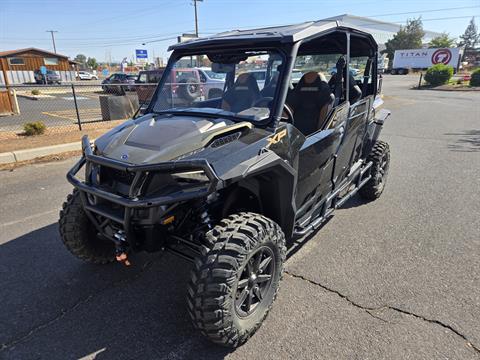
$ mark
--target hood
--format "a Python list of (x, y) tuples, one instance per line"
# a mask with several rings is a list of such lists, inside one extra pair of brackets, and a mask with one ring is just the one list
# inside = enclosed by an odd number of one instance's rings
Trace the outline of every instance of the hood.
[(129, 121), (119, 128), (104, 135), (96, 141), (97, 149), (100, 154), (109, 158), (133, 164), (148, 164), (171, 160), (191, 154), (204, 147), (215, 138), (240, 128), (247, 130), (253, 127), (250, 122), (235, 123), (225, 119), (215, 119), (186, 116), (177, 116), (165, 115), (155, 117), (149, 116), (139, 121)]

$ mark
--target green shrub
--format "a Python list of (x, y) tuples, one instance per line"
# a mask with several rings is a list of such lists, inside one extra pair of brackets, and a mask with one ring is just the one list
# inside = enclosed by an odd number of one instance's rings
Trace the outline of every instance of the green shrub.
[(36, 121), (38, 122), (33, 122), (25, 123), (23, 127), (24, 129), (25, 135), (30, 136), (43, 134), (45, 132), (46, 128), (45, 124), (40, 121)]
[(425, 81), (429, 83), (430, 85), (434, 86), (438, 86), (447, 83), (453, 75), (453, 67), (441, 63), (433, 66), (428, 69), (425, 75)]
[(480, 86), (480, 69), (476, 69), (471, 75), (470, 84), (469, 82), (470, 86), (476, 86), (474, 87)]
[(36, 89), (35, 89), (31, 91), (31, 94), (34, 95), (39, 95), (40, 94), (40, 90)]

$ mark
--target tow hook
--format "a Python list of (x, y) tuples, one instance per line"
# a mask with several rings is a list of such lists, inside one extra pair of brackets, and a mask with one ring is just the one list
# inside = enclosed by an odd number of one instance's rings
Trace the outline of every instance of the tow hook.
[(126, 239), (125, 232), (122, 230), (118, 230), (114, 235), (115, 240), (116, 238), (115, 245), (115, 253), (116, 259), (117, 261), (122, 263), (126, 266), (130, 266), (131, 264), (128, 258), (126, 246), (125, 247)]
[(127, 254), (126, 252), (118, 252), (118, 249), (116, 252), (116, 259), (117, 261), (122, 263), (126, 266), (130, 266), (131, 264), (128, 259)]

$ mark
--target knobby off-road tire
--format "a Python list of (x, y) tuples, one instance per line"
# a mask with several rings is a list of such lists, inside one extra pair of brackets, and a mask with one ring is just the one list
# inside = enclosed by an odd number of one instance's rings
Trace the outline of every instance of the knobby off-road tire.
[(373, 162), (370, 172), (371, 178), (359, 191), (360, 196), (367, 200), (375, 200), (381, 195), (385, 187), (389, 168), (390, 156), (390, 152), (388, 143), (381, 141), (377, 141), (374, 145), (367, 159), (367, 162)]
[(229, 216), (207, 234), (208, 243), (212, 244), (211, 249), (205, 246), (201, 255), (196, 259), (188, 286), (187, 301), (189, 313), (196, 328), (211, 341), (229, 347), (235, 347), (244, 343), (259, 328), (269, 312), (276, 297), (282, 275), (286, 251), (284, 234), (279, 226), (271, 220), (259, 214), (244, 212)]
[(63, 242), (66, 247), (73, 255), (82, 260), (90, 263), (99, 264), (106, 264), (115, 261), (114, 250), (114, 245), (111, 241), (97, 237), (97, 233), (95, 227), (88, 218), (83, 208), (79, 192), (75, 189), (72, 194), (68, 195), (67, 201), (63, 203), (63, 210), (60, 211), (59, 224), (60, 235)]

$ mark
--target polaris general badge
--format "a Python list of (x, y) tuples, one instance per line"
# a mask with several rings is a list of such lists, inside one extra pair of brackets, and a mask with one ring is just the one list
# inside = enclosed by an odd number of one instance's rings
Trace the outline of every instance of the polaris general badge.
[[(357, 192), (368, 201), (378, 198), (384, 190), (390, 159), (388, 144), (378, 139), (388, 111), (381, 109), (381, 79), (377, 72), (378, 48), (371, 35), (348, 25), (334, 21), (320, 21), (282, 27), (228, 32), (171, 46), (173, 53), (148, 106), (142, 115), (111, 130), (91, 144), (87, 137), (83, 137), (83, 156), (67, 175), (68, 181), (76, 187), (63, 206), (59, 219), (62, 239), (69, 251), (82, 260), (102, 264), (118, 261), (127, 265), (135, 262), (135, 252), (168, 251), (194, 263), (187, 289), (187, 304), (194, 326), (210, 340), (223, 345), (235, 347), (245, 342), (261, 325), (275, 300), (282, 275), (287, 245), (313, 232), (340, 206)], [(204, 85), (196, 75), (200, 68), (223, 83), (215, 96), (205, 96)], [(350, 61), (360, 70), (358, 74), (350, 71)], [(80, 171), (84, 172), (83, 180), (76, 176)]]

